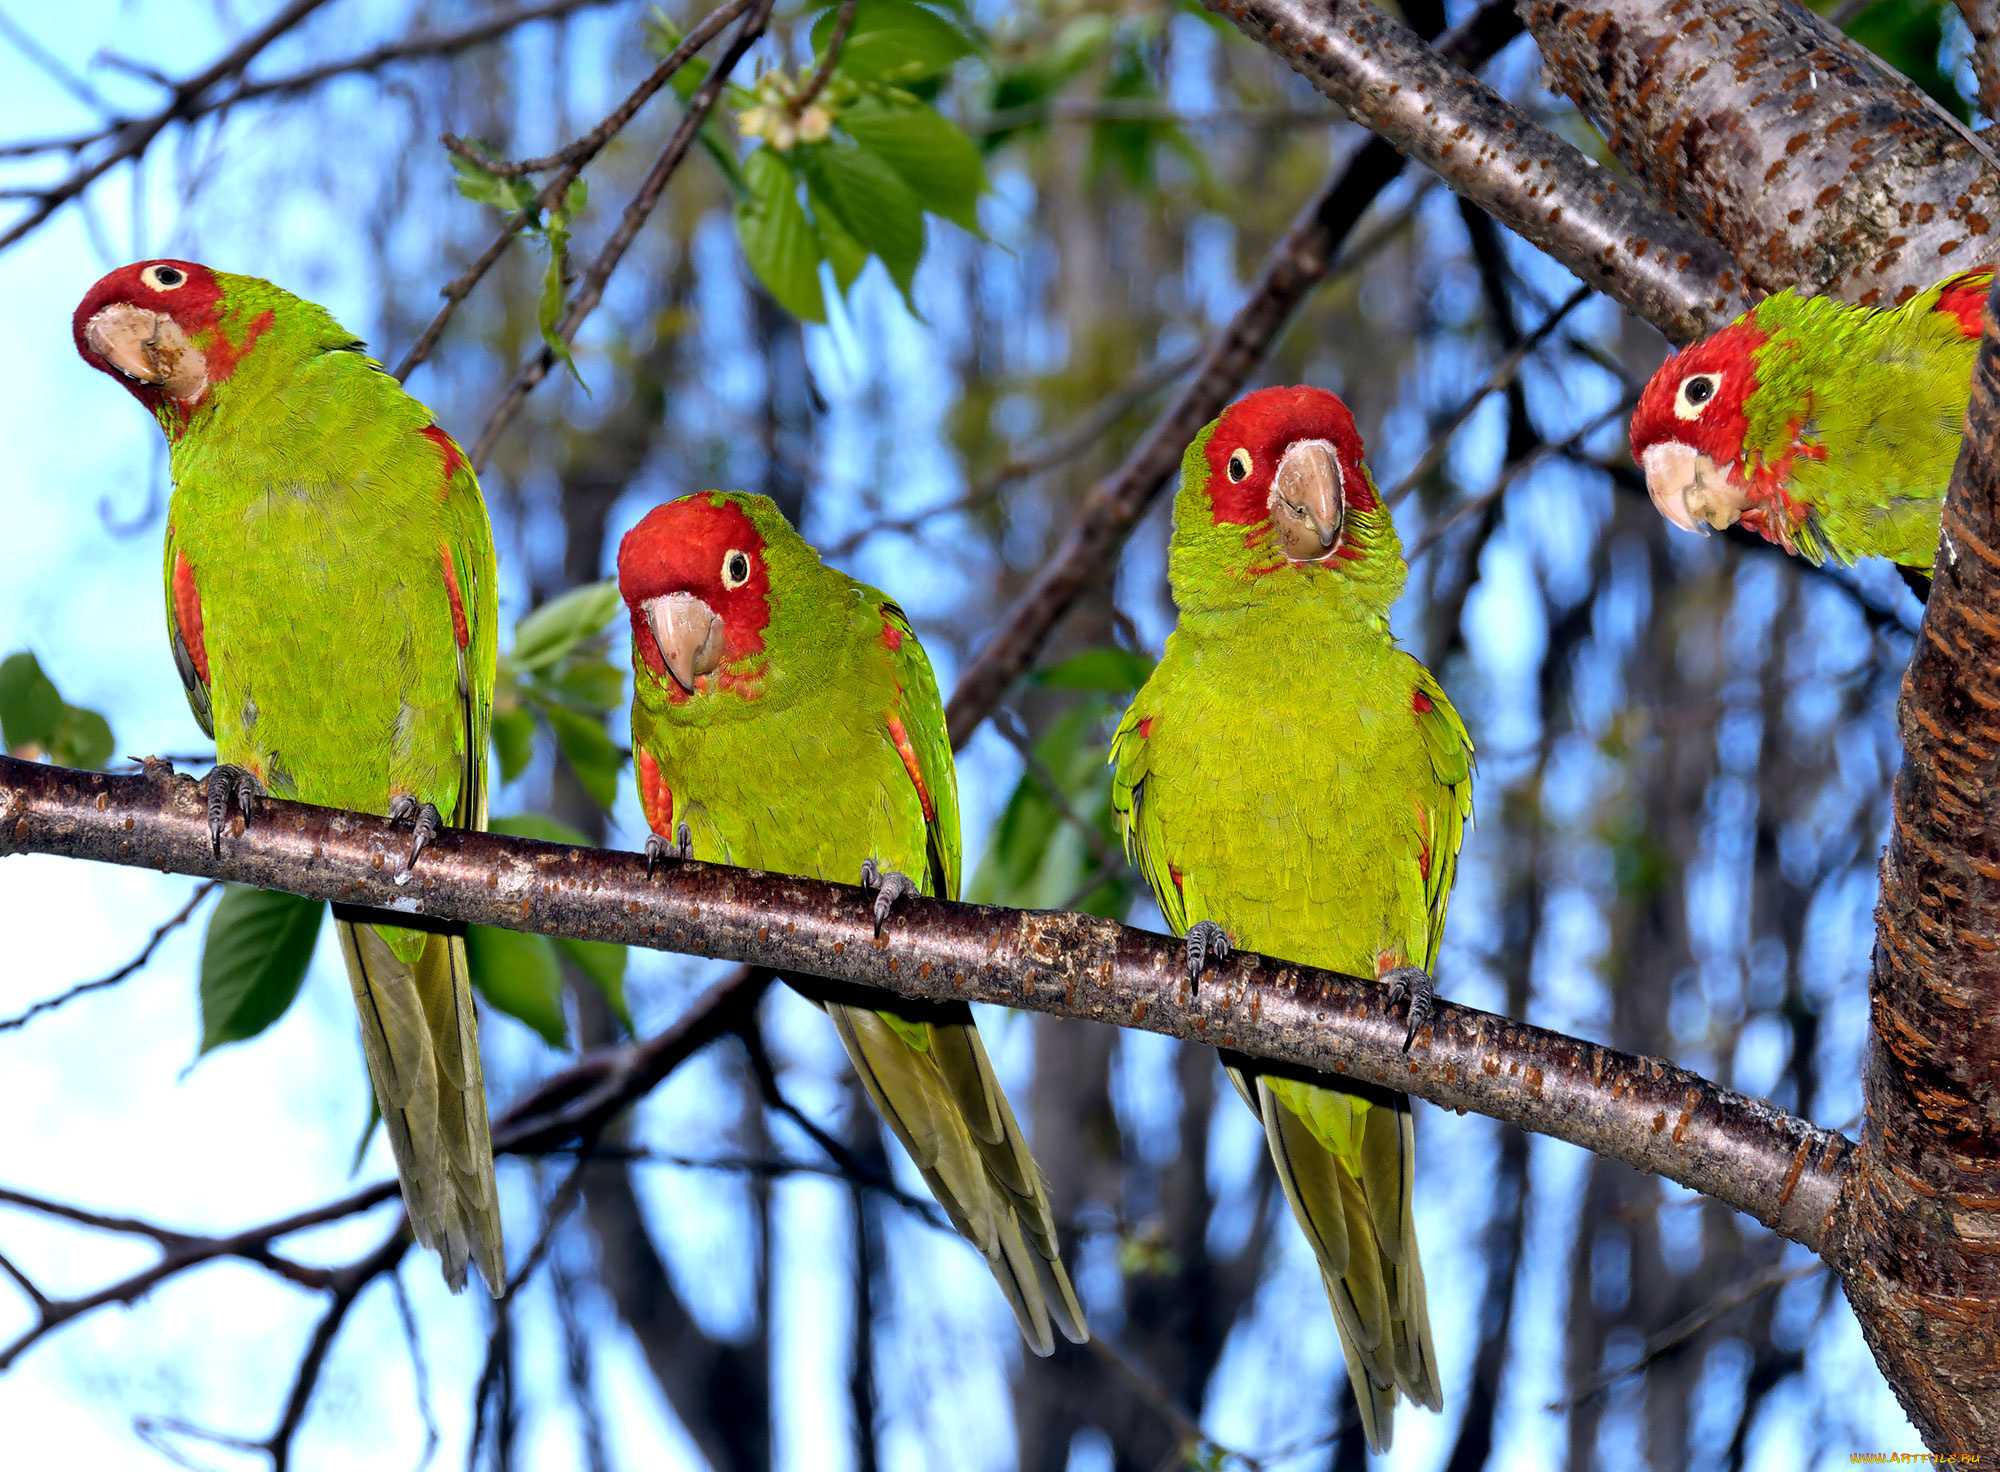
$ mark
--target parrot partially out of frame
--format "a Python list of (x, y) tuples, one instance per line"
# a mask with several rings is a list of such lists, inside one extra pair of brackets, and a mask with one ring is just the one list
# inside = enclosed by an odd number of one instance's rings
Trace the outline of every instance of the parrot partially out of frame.
[[(1330, 391), (1288, 386), (1249, 393), (1198, 434), (1184, 455), (1168, 567), (1180, 619), (1157, 666), (1113, 738), (1114, 802), (1128, 846), (1175, 933), (1185, 935), (1191, 978), (1233, 946), (1387, 983), (1389, 1005), (1408, 998), (1410, 1039), (1428, 1012), (1449, 891), (1471, 807), (1472, 742), (1434, 676), (1393, 640), (1388, 613), (1407, 576), (1393, 522), (1369, 475), (1351, 413)], [(1408, 1097), (1351, 1079), (1307, 1082), (1225, 1052), (1227, 1075), (1262, 1122), (1281, 1186), (1317, 1257), (1369, 1446), (1389, 1446), (1398, 1392), (1435, 1411), (1442, 1402), (1412, 1211), (1414, 1136)]]
[[(164, 553), (168, 641), (196, 719), (215, 739), (219, 764), (208, 780), (211, 827), (218, 850), (232, 798), (248, 823), (265, 795), (414, 821), (411, 863), (442, 824), (483, 829), (487, 814), (487, 745), (497, 657), (496, 559), (488, 518), (475, 477), (460, 448), (324, 309), (261, 280), (166, 258), (124, 266), (96, 283), (73, 314), (73, 338), (84, 361), (121, 381), (166, 431), (173, 482)], [(507, 1280), (472, 990), (461, 936), (372, 923), (335, 907), (336, 929), (357, 1005), (368, 1066), (417, 1240), (439, 1252), (446, 1281), (461, 1289), (470, 1259), (496, 1294)]]
[[(631, 618), (634, 669), (633, 742), (650, 858), (667, 855), (863, 884), (874, 891), (877, 930), (898, 897), (909, 893), (958, 897), (960, 838), (955, 771), (943, 708), (927, 657), (902, 610), (883, 594), (825, 565), (768, 497), (708, 491), (656, 507), (622, 540), (617, 579)], [(1045, 1186), (965, 1004), (928, 1004), (878, 992), (795, 982), (830, 1018), (871, 1100), (908, 1151), (953, 1224), (984, 1256), (1035, 1353), (1052, 1353), (1055, 1329), (1076, 1344), (1088, 1341), (1084, 1315), (1061, 1260)]]
[(1631, 422), (1631, 447), (1657, 509), (1678, 528), (1705, 533), (1737, 523), (1812, 563), (1878, 554), (1918, 573), (1929, 573), (1936, 554), (1942, 505), (1960, 445), (1984, 306), (1995, 268), (1986, 266), (1945, 279), (1892, 308), (1870, 308), (1785, 292), (1769, 297), (1714, 334), (1666, 359), (1642, 392)]

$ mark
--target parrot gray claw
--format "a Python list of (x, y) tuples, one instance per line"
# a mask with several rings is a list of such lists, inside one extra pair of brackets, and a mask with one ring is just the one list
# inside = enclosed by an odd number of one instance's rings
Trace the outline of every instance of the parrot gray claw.
[(223, 830), (232, 798), (240, 810), (246, 829), (255, 817), (259, 800), (266, 795), (264, 787), (257, 777), (248, 770), (229, 764), (218, 764), (206, 777), (207, 806), (214, 854), (219, 855)]
[(875, 893), (873, 912), (875, 933), (879, 937), (897, 899), (919, 893), (918, 886), (909, 876), (897, 871), (883, 872), (874, 859), (864, 860), (860, 884), (864, 889)]
[(411, 795), (401, 794), (393, 798), (389, 806), (388, 817), (391, 822), (413, 821), (414, 828), (410, 851), (401, 870), (405, 876), (410, 872), (419, 856), (442, 831), (443, 823), (437, 808), (431, 803), (419, 801)]
[(1422, 968), (1402, 965), (1386, 973), (1379, 979), (1389, 985), (1388, 1005), (1392, 1007), (1408, 999), (1408, 1024), (1402, 1051), (1408, 1053), (1418, 1031), (1431, 1017), (1436, 994), (1434, 981)]
[(1211, 958), (1218, 963), (1226, 960), (1232, 952), (1232, 943), (1227, 933), (1220, 925), (1210, 921), (1201, 921), (1188, 928), (1184, 936), (1188, 977), (1191, 988), (1197, 987), (1206, 965)]
[(670, 858), (676, 861), (687, 861), (691, 856), (692, 848), (691, 831), (686, 821), (681, 821), (676, 828), (675, 842), (669, 845), (658, 833), (649, 833), (644, 848), (647, 866), (647, 877), (651, 878), (658, 863)]

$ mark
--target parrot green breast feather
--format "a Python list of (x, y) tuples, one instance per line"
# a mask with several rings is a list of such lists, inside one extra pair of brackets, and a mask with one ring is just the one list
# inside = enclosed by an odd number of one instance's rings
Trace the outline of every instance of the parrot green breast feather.
[[(482, 829), (486, 821), (486, 752), (497, 655), (497, 577), (490, 527), (474, 474), (456, 444), (325, 310), (264, 281), (164, 259), (127, 266), (101, 279), (76, 310), (72, 331), (83, 359), (126, 385), (168, 434), (173, 485), (164, 552), (168, 643), (197, 721), (215, 738), (218, 760), (253, 792), (378, 814), (434, 811), (439, 822)], [(454, 1289), (473, 1260), (496, 1293), (506, 1278), (473, 1004), (461, 938), (344, 919), (335, 919), (357, 1004), (365, 1051), (417, 1238), (439, 1250)]]
[[(634, 671), (633, 738), (641, 801), (657, 847), (689, 857), (851, 883), (879, 875), (878, 921), (901, 888), (956, 899), (961, 872), (956, 780), (943, 706), (927, 659), (903, 611), (881, 593), (827, 567), (766, 497), (711, 491), (658, 506), (625, 537), (619, 552), (619, 584), (631, 615)], [(1057, 1330), (1076, 1343), (1088, 1339), (1082, 1311), (1063, 1265), (1045, 1187), (966, 1008), (793, 983), (826, 1010), (873, 1103), (910, 1154), (954, 1225), (984, 1256), (1032, 1349), (1047, 1355)]]
[[(1197, 437), (1184, 462), (1169, 559), (1179, 621), (1151, 678), (1132, 703), (1113, 740), (1114, 798), (1129, 848), (1177, 934), (1217, 925), (1241, 948), (1365, 977), (1435, 964), (1459, 846), (1470, 818), (1472, 743), (1430, 671), (1393, 643), (1387, 613), (1406, 575), (1391, 521), (1368, 476), (1350, 414), (1331, 393), (1287, 387), (1247, 395)], [(1435, 1409), (1442, 1404), (1411, 1207), (1415, 1143), (1407, 1097), (1347, 1079), (1318, 1084), (1260, 1073), (1252, 1059), (1224, 1056), (1233, 1082), (1261, 1119), (1287, 1197), (1317, 1256), (1370, 1446), (1388, 1446), (1398, 1394)]]
[(1891, 308), (1866, 307), (1786, 292), (1768, 298), (1720, 331), (1667, 359), (1649, 381), (1632, 416), (1631, 443), (1656, 505), (1676, 526), (1698, 531), (1736, 523), (1813, 562), (1882, 555), (1912, 570), (1928, 571), (1936, 555), (1942, 504), (1958, 454), (1992, 266), (1953, 275)]

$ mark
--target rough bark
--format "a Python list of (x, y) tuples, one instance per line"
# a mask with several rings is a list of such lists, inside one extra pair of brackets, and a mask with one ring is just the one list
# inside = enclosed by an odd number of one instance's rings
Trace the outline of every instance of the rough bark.
[(1595, 166), (1587, 157), (1481, 83), (1441, 48), (1435, 50), (1365, 0), (1204, 0), (1205, 4), (1270, 49), (1357, 120), (1442, 177), (1448, 185), (1675, 341), (1699, 336), (1741, 311), (1743, 282), (1736, 264), (1716, 242)]
[(1949, 273), (1992, 259), (1991, 221), (2000, 217), (2000, 171), (1941, 108), (1903, 77), (1825, 21), (1787, 0), (1605, 0), (1520, 0), (1557, 87), (1576, 102), (1647, 191), (1720, 243), (1764, 292), (1791, 286), (1867, 304), (1887, 304)]
[(1862, 1141), (1827, 1247), (1885, 1375), (1934, 1452), (2000, 1452), (2000, 1059), (2000, 728), (2000, 665), (1992, 654), (2000, 632), (2000, 332), (1989, 298), (1961, 457), (1945, 504), (1937, 574), (1898, 711), (1906, 760), (1897, 776), (1891, 839), (1883, 861), (1871, 984), (1871, 1040), (1865, 1076), (1867, 1115)]
[(1386, 1009), (1381, 985), (1244, 953), (1189, 988), (1179, 942), (1094, 917), (908, 899), (884, 934), (873, 933), (865, 892), (850, 886), (689, 862), (649, 878), (640, 855), (447, 829), (412, 872), (398, 873), (409, 828), (356, 813), (269, 800), (249, 830), (225, 829), (219, 855), (212, 846), (201, 784), (156, 767), (148, 777), (85, 772), (0, 757), (0, 854), (44, 852), (245, 882), (394, 913), (399, 923), (473, 923), (693, 953), (888, 990), (913, 999), (984, 1001), (1186, 1037), (1312, 1072), (1350, 1075), (1548, 1134), (1682, 1182), (1817, 1250), (1852, 1147), (1847, 1140), (1658, 1059), (1643, 1058), (1443, 1001), (1406, 1053), (1402, 1012)]

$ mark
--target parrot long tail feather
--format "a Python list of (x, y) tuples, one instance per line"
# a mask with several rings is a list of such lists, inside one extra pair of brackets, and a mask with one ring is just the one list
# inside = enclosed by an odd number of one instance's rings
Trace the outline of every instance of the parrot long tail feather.
[(1084, 1314), (1059, 1255), (1055, 1225), (1040, 1175), (972, 1023), (929, 1021), (930, 1047), (918, 1050), (878, 1009), (829, 1001), (823, 1002), (872, 1102), (904, 1146), (955, 1227), (981, 1251), (1016, 1316), (1025, 1340), (1038, 1356), (1053, 1352), (1052, 1326), (1074, 1343), (1088, 1342)]
[(429, 935), (414, 963), (400, 959), (372, 924), (336, 918), (336, 930), (355, 997), (367, 1061), (416, 1240), (439, 1253), (445, 1278), (455, 1293), (464, 1286), (468, 1262), (475, 1263), (493, 1293), (504, 1292), (506, 1277), (498, 1202), (473, 1003), (463, 939), (439, 934)]
[(1312, 1089), (1314, 1119), (1340, 1122), (1350, 1143), (1348, 1152), (1336, 1153), (1278, 1094), (1271, 1079), (1227, 1063), (1232, 1082), (1262, 1118), (1279, 1182), (1316, 1256), (1343, 1347), (1353, 1391), (1371, 1450), (1386, 1451), (1393, 1436), (1393, 1413), (1398, 1393), (1435, 1410), (1442, 1401), (1413, 1220), (1411, 1190), (1414, 1133), (1407, 1097), (1384, 1092), (1355, 1096), (1329, 1089)]

